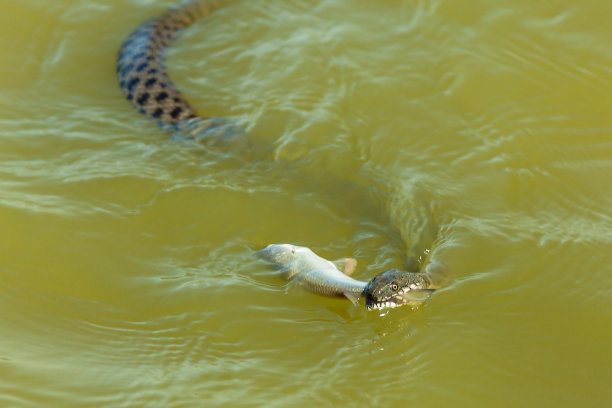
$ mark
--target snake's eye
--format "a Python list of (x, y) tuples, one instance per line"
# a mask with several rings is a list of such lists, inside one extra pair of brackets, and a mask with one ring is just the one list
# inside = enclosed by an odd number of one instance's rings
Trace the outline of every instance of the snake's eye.
[(390, 286), (391, 290), (396, 291), (398, 290), (398, 285), (396, 283), (392, 283)]

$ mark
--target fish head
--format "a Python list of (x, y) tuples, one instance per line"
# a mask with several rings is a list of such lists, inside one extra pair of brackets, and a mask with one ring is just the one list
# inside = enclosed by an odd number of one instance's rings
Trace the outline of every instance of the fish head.
[(366, 306), (367, 310), (392, 308), (404, 305), (415, 304), (421, 303), (429, 298), (434, 289), (429, 289), (430, 282), (427, 276), (421, 273), (407, 272), (401, 271), (397, 269), (391, 269), (381, 273), (373, 278), (367, 285), (364, 291), (366, 302)]
[(264, 260), (280, 267), (285, 267), (297, 261), (308, 248), (298, 246), (290, 244), (270, 244), (264, 248), (256, 251), (257, 255)]

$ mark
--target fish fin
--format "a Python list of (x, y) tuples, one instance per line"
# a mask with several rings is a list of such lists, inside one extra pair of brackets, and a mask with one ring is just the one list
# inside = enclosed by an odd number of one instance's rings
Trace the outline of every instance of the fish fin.
[(336, 267), (346, 275), (349, 276), (355, 271), (357, 264), (357, 260), (354, 258), (350, 258), (346, 257), (348, 258), (342, 258), (331, 262), (336, 266)]
[(420, 302), (428, 300), (431, 296), (431, 294), (436, 290), (434, 289), (414, 289), (407, 292), (405, 292), (402, 296), (403, 298), (409, 301), (416, 301)]
[(358, 305), (359, 295), (352, 292), (346, 291), (342, 293), (344, 294), (344, 296), (348, 298), (354, 305)]

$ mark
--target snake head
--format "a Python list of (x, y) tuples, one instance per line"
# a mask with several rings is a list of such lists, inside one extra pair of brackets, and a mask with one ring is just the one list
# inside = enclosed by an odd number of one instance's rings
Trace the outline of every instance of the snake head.
[(434, 290), (429, 288), (430, 282), (427, 276), (421, 273), (407, 272), (401, 271), (397, 269), (391, 269), (381, 273), (373, 278), (367, 285), (364, 291), (366, 302), (366, 308), (369, 310), (391, 308), (409, 304), (418, 304), (428, 299)]

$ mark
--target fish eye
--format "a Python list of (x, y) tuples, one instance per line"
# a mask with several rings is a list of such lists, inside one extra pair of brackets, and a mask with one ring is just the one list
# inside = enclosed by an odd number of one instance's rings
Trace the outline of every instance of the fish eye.
[(390, 286), (391, 290), (396, 291), (397, 291), (399, 287), (398, 286), (394, 281)]

